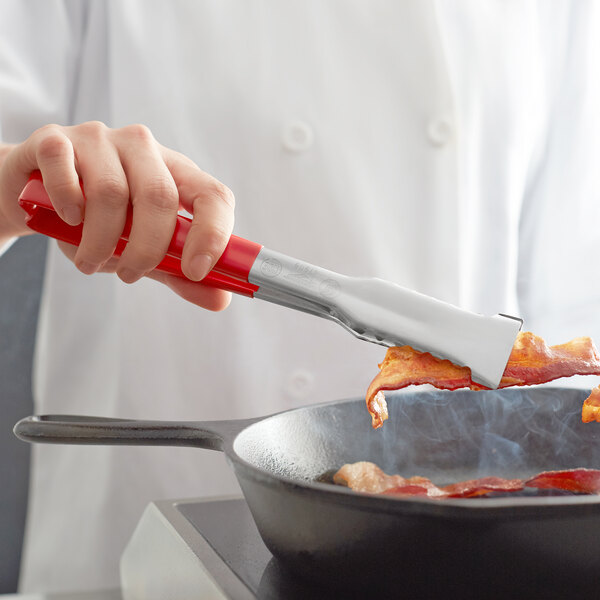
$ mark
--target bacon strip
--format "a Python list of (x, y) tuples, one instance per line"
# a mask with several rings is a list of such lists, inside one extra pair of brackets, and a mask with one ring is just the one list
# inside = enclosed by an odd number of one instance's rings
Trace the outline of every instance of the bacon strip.
[[(582, 409), (582, 421), (586, 423), (594, 421), (600, 422), (600, 386), (591, 390), (591, 393), (584, 402)], [(385, 406), (385, 413), (387, 416), (387, 406)]]
[[(425, 497), (429, 496), (431, 489), (423, 486), (417, 485), (410, 485), (406, 485), (398, 486), (385, 490), (381, 493), (382, 495), (405, 496), (421, 496)], [(440, 492), (440, 496), (443, 496), (443, 492), (437, 488)]]
[(486, 477), (481, 479), (470, 480), (449, 485), (440, 488), (434, 485), (426, 486), (412, 484), (408, 484), (387, 489), (380, 493), (387, 495), (414, 496), (425, 496), (438, 499), (449, 498), (470, 498), (482, 496), (492, 492), (510, 492), (519, 491), (524, 488), (523, 480), (517, 479), (510, 480), (497, 477)]
[(381, 493), (390, 488), (399, 487), (406, 485), (429, 486), (434, 486), (429, 479), (422, 477), (413, 477), (407, 479), (399, 475), (388, 475), (381, 469), (373, 463), (365, 461), (361, 461), (351, 464), (345, 464), (336, 472), (333, 478), (334, 483), (349, 487), (355, 491), (373, 493)]
[(459, 482), (441, 487), (437, 486), (427, 478), (416, 476), (407, 479), (399, 475), (388, 475), (373, 463), (364, 461), (351, 464), (345, 464), (333, 477), (335, 484), (347, 486), (356, 491), (386, 495), (427, 497), (436, 499), (481, 497), (491, 492), (515, 492), (523, 490), (525, 487), (563, 490), (577, 493), (600, 494), (600, 470), (581, 468), (569, 470), (543, 472), (525, 481), (518, 479), (505, 479), (497, 477), (487, 477)]
[[(488, 389), (472, 381), (470, 368), (458, 366), (447, 360), (440, 359), (426, 352), (419, 352), (408, 346), (389, 348), (383, 362), (379, 365), (380, 371), (368, 387), (366, 400), (373, 428), (379, 428), (388, 417), (384, 391), (400, 389), (412, 385), (430, 384), (440, 389), (454, 390), (467, 387), (473, 390)], [(600, 374), (600, 355), (589, 336), (576, 338), (567, 343), (548, 347), (543, 339), (529, 332), (520, 332), (510, 356), (499, 387), (517, 386), (538, 384), (573, 375)], [(594, 420), (600, 422), (600, 387), (586, 399), (582, 411), (582, 421), (587, 422)]]
[(558, 471), (551, 471), (543, 472), (528, 480), (525, 485), (529, 487), (544, 489), (558, 489), (581, 493), (596, 494), (600, 493), (600, 470), (580, 468), (579, 469)]
[(522, 480), (518, 479), (505, 479), (497, 477), (485, 477), (480, 479), (470, 480), (449, 485), (442, 488), (449, 498), (469, 498), (484, 495), (490, 492), (510, 492), (519, 491), (524, 488), (524, 484)]

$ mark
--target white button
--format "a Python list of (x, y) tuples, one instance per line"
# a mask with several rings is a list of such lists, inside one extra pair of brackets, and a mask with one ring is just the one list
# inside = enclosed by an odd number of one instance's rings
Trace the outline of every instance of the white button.
[(430, 121), (427, 128), (427, 134), (431, 143), (436, 146), (444, 146), (451, 140), (453, 132), (452, 124), (450, 120), (444, 117), (440, 117)]
[(298, 369), (291, 374), (286, 385), (287, 390), (294, 398), (303, 398), (307, 396), (313, 388), (314, 378), (313, 374), (308, 371), (302, 369)]
[(284, 127), (282, 135), (282, 142), (285, 149), (291, 152), (302, 152), (310, 148), (313, 143), (314, 138), (314, 134), (312, 129), (309, 125), (302, 121), (294, 121), (289, 123)]

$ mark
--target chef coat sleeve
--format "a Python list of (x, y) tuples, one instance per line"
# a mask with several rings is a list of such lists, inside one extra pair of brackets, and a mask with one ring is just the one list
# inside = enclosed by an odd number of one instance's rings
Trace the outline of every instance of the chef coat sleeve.
[(563, 342), (576, 336), (588, 335), (600, 343), (600, 196), (600, 71), (598, 59), (600, 55), (600, 2), (584, 1), (559, 4), (549, 3), (541, 6), (549, 8), (541, 13), (545, 44), (544, 53), (547, 62), (545, 76), (548, 103), (535, 166), (531, 171), (522, 210), (519, 235), (520, 241), (518, 275), (518, 289), (520, 308), (527, 329), (537, 332), (553, 343)]
[[(1, 0), (0, 5), (0, 142), (17, 143), (22, 141), (36, 129), (47, 123), (69, 124), (71, 111), (76, 93), (77, 74), (79, 51), (84, 34), (89, 6), (87, 2), (75, 0)], [(14, 242), (14, 238), (0, 247), (0, 257), (4, 254)]]

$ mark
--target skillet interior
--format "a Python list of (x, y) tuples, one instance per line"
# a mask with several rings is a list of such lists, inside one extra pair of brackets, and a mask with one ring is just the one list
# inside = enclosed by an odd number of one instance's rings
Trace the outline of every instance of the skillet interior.
[(387, 394), (390, 417), (379, 430), (373, 430), (363, 399), (307, 407), (273, 416), (248, 427), (235, 439), (233, 448), (236, 454), (249, 464), (284, 478), (312, 482), (328, 471), (335, 470), (347, 462), (366, 460), (374, 462), (389, 473), (425, 476), (440, 484), (492, 475), (510, 478), (531, 476), (541, 471), (579, 467), (600, 468), (600, 424), (581, 423), (581, 406), (588, 392), (579, 389), (539, 387), (480, 392), (462, 391), (441, 391)]

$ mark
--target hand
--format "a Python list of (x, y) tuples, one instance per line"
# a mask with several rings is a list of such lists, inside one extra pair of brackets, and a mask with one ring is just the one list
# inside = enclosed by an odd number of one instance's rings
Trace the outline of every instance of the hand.
[[(78, 248), (62, 244), (63, 250), (83, 273), (90, 274), (100, 271), (114, 271), (125, 283), (132, 283), (151, 272), (164, 257), (174, 230), (178, 209), (182, 207), (193, 214), (193, 223), (183, 248), (182, 270), (190, 280), (199, 281), (211, 270), (225, 248), (233, 227), (234, 198), (229, 189), (199, 168), (188, 158), (159, 144), (145, 126), (134, 125), (112, 130), (97, 121), (70, 127), (48, 125), (37, 130), (24, 142), (11, 148), (0, 166), (0, 220), (5, 234), (22, 235), (29, 233), (17, 200), (33, 169), (41, 170), (48, 195), (61, 218), (71, 226), (84, 222), (82, 240)], [(152, 273), (151, 277), (165, 283), (185, 298), (213, 311), (226, 308), (231, 294), (220, 290), (206, 288), (163, 274)], [(133, 222), (129, 242), (120, 259), (111, 258), (125, 223), (127, 209), (130, 202), (133, 208)], [(85, 200), (79, 184), (79, 177), (83, 182)]]

